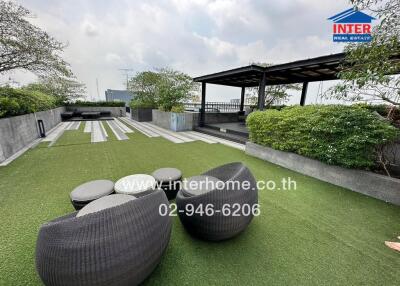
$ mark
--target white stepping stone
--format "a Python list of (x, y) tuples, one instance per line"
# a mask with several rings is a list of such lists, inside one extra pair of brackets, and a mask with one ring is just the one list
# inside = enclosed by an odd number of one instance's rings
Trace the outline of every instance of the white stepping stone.
[(145, 126), (144, 126), (138, 122), (133, 120), (129, 118), (121, 118), (124, 122), (128, 124), (134, 128), (148, 137), (160, 137), (160, 135), (159, 134), (154, 132)]
[(161, 130), (154, 128), (154, 125), (147, 123), (141, 123), (144, 125), (153, 132), (157, 133), (158, 134), (164, 138), (174, 143), (185, 143), (185, 141), (170, 134)]
[(195, 134), (204, 138), (211, 140), (213, 140), (221, 144), (234, 148), (244, 151), (245, 150), (245, 146), (246, 145), (235, 142), (224, 139), (206, 134), (194, 131), (191, 131)]
[(116, 124), (114, 121), (115, 120), (108, 120), (107, 123), (110, 128), (118, 140), (127, 140), (130, 138), (125, 134), (121, 131), (121, 130)]
[(77, 130), (79, 128), (80, 124), (80, 122), (78, 121), (74, 121), (73, 123), (72, 121), (70, 125), (69, 125), (67, 130)]
[(47, 146), (49, 147), (53, 146), (56, 142), (59, 139), (70, 124), (69, 122), (62, 122), (59, 126), (54, 129), (53, 130), (47, 137), (42, 140), (44, 142), (49, 142), (51, 143)]
[(180, 134), (177, 132), (171, 131), (160, 127), (150, 123), (143, 123), (150, 128), (151, 128), (157, 132), (159, 132), (161, 136), (166, 137), (173, 137), (177, 139), (183, 141), (181, 142), (173, 142), (176, 143), (189, 142), (193, 142), (194, 140), (190, 138)]
[(103, 124), (104, 123), (100, 121), (99, 123), (102, 130), (105, 136), (108, 137), (108, 134)]
[(84, 133), (91, 133), (92, 127), (92, 121), (86, 121), (84, 129)]
[(218, 142), (209, 138), (207, 138), (200, 136), (197, 134), (191, 131), (186, 131), (188, 132), (184, 132), (185, 135), (193, 139), (202, 141), (209, 144), (214, 144), (218, 143)]
[(134, 131), (119, 120), (116, 118), (115, 117), (115, 122), (121, 129), (124, 133), (134, 133)]
[(81, 121), (78, 121), (74, 129), (77, 130), (78, 130), (81, 124)]
[(104, 135), (102, 130), (98, 121), (94, 121), (93, 123), (92, 121), (92, 125), (91, 142), (94, 143), (107, 141), (107, 139), (105, 135)]
[(67, 122), (62, 122), (52, 130), (46, 137), (42, 139), (42, 142), (50, 142), (54, 140), (58, 135), (59, 133), (63, 132), (69, 123)]
[(71, 128), (74, 123), (75, 122), (67, 122), (67, 126), (66, 126), (65, 130), (71, 130)]

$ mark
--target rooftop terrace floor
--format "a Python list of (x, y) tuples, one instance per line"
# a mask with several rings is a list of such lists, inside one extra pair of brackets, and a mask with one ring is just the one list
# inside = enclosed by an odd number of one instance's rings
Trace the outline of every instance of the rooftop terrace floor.
[(178, 218), (174, 216), (171, 240), (161, 263), (146, 281), (145, 285), (345, 285), (400, 285), (400, 255), (384, 246), (384, 241), (393, 239), (400, 234), (400, 208), (311, 178), (246, 155), (243, 151), (220, 144), (209, 144), (198, 141), (176, 144), (161, 137), (149, 138), (138, 132), (127, 134), (129, 140), (118, 141), (105, 123), (109, 135), (108, 142), (91, 143), (90, 134), (84, 132), (82, 123), (78, 130), (67, 130), (52, 147), (47, 147), (48, 143), (42, 143), (26, 153), (6, 167), (0, 167), (0, 285), (41, 285), (35, 270), (34, 253), (37, 234), (41, 224), (54, 218), (72, 212), (73, 208), (69, 201), (69, 194), (72, 189), (83, 182), (101, 178), (115, 180), (134, 173), (150, 173), (158, 168), (170, 166), (181, 169), (185, 177), (196, 175), (221, 164), (237, 161), (244, 162), (259, 180), (274, 180), (279, 185), (280, 179), (289, 177), (297, 182), (297, 189), (289, 191), (259, 191), (261, 215), (255, 218), (245, 232), (233, 239), (220, 243), (202, 241), (192, 237), (185, 232)]

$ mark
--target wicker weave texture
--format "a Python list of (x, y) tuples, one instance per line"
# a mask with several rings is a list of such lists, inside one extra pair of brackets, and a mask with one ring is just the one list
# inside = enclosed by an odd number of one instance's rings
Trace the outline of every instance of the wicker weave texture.
[(248, 181), (250, 186), (249, 188), (238, 188), (226, 187), (222, 189), (214, 190), (208, 193), (196, 196), (186, 196), (179, 190), (176, 200), (179, 218), (188, 232), (202, 239), (215, 241), (228, 239), (240, 233), (246, 228), (253, 218), (253, 214), (244, 215), (241, 211), (237, 217), (233, 215), (233, 210), (230, 215), (225, 215), (221, 212), (215, 212), (212, 216), (202, 215), (196, 212), (192, 215), (188, 215), (186, 211), (186, 205), (191, 203), (196, 210), (201, 204), (204, 210), (207, 204), (211, 204), (214, 210), (222, 210), (224, 204), (231, 206), (239, 204), (242, 207), (247, 204), (251, 207), (258, 203), (258, 193), (256, 181), (248, 168), (243, 163), (230, 163), (208, 171), (202, 174), (215, 177), (225, 182), (230, 181), (235, 181), (239, 182)]
[(142, 282), (154, 269), (160, 261), (170, 239), (171, 227), (171, 220), (169, 216), (160, 216), (159, 211), (160, 204), (169, 204), (163, 191), (156, 191), (148, 195), (116, 207), (76, 218), (75, 213), (56, 219), (43, 225), (40, 229), (36, 249), (36, 265), (37, 271), (45, 285), (88, 286), (136, 285)]

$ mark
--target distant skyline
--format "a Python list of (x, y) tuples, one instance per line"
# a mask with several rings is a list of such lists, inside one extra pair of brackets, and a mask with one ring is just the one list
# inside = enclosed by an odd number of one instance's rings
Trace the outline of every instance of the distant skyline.
[[(123, 0), (117, 1), (95, 0), (80, 1), (22, 0), (16, 2), (31, 10), (37, 17), (30, 20), (58, 40), (68, 44), (63, 55), (64, 59), (71, 64), (72, 69), (79, 80), (86, 84), (88, 93), (87, 99), (105, 100), (104, 91), (108, 89), (124, 89), (126, 84), (125, 72), (119, 69), (131, 69), (130, 75), (140, 71), (162, 67), (169, 67), (183, 71), (193, 77), (246, 65), (253, 62), (265, 62), (275, 64), (334, 53), (343, 51), (343, 44), (333, 43), (331, 25), (327, 18), (350, 7), (349, 1), (287, 0), (275, 1), (251, 0), (222, 0), (218, 1), (200, 0), (167, 0), (134, 1)], [(222, 87), (209, 85), (207, 92), (208, 101), (226, 101), (240, 97), (240, 88)], [(3, 83), (9, 77), (24, 84), (34, 80), (34, 76), (27, 72), (17, 72), (0, 77)], [(309, 88), (308, 103), (315, 103), (317, 90), (322, 86), (318, 83), (312, 83)], [(296, 93), (289, 103), (298, 103), (300, 94)], [(326, 81), (323, 85), (324, 90), (333, 84)], [(98, 82), (100, 99), (97, 95), (96, 79)]]

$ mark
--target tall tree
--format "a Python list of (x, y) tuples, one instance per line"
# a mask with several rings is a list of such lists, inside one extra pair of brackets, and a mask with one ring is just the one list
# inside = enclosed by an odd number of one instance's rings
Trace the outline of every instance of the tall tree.
[[(301, 90), (301, 86), (298, 84), (288, 84), (284, 85), (278, 85), (266, 86), (265, 91), (265, 100), (264, 104), (267, 108), (272, 105), (277, 104), (282, 104), (288, 101), (290, 96), (289, 91), (294, 90), (296, 91)], [(256, 105), (258, 101), (258, 95), (259, 87), (254, 87), (250, 88), (248, 94), (246, 95), (246, 99), (251, 105)], [(259, 66), (266, 67), (272, 65), (269, 63), (251, 63)]]
[(183, 110), (182, 104), (187, 101), (192, 99), (195, 95), (198, 90), (198, 84), (194, 82), (190, 76), (182, 72), (166, 68), (164, 68), (159, 71), (160, 76), (160, 80), (158, 84), (158, 90), (159, 98), (158, 103), (160, 108), (166, 111), (171, 111), (172, 108), (181, 107)]
[(52, 77), (40, 77), (38, 82), (30, 84), (24, 87), (24, 89), (38, 91), (55, 97), (56, 102), (60, 104), (71, 100), (83, 97), (86, 93), (86, 89), (85, 85), (79, 82), (72, 78), (67, 78), (56, 76)]
[(170, 111), (174, 107), (181, 105), (185, 101), (193, 99), (198, 88), (198, 84), (193, 82), (191, 77), (179, 71), (166, 68), (163, 68), (156, 71), (146, 71), (138, 73), (129, 81), (128, 88), (134, 95), (135, 104), (140, 103), (148, 106), (159, 107), (166, 111)]
[(135, 95), (135, 100), (143, 104), (154, 107), (157, 105), (158, 99), (157, 87), (160, 80), (160, 76), (159, 73), (152, 71), (144, 71), (138, 73), (128, 81), (128, 89), (131, 93)]
[(25, 69), (39, 75), (44, 75), (71, 76), (72, 74), (67, 63), (61, 58), (60, 54), (66, 46), (55, 39), (39, 28), (29, 22), (27, 19), (34, 16), (29, 10), (13, 2), (7, 1), (0, 1), (0, 74), (11, 70), (20, 69)]
[[(265, 100), (264, 104), (267, 108), (275, 104), (283, 104), (287, 102), (290, 96), (289, 91), (294, 90), (296, 91), (301, 90), (301, 86), (298, 84), (287, 84), (285, 85), (278, 85), (266, 86), (265, 91)], [(253, 105), (256, 105), (258, 100), (258, 95), (259, 87), (254, 87), (250, 88), (250, 92), (246, 96), (248, 102)]]
[(400, 77), (392, 74), (400, 72), (400, 58), (394, 59), (400, 55), (400, 0), (351, 0), (352, 4), (359, 9), (368, 11), (378, 18), (379, 22), (373, 29), (372, 33), (373, 39), (370, 43), (349, 44), (345, 47), (346, 59), (339, 76), (342, 81), (327, 92), (324, 96), (328, 97), (352, 101), (385, 102), (396, 106), (400, 106)]

